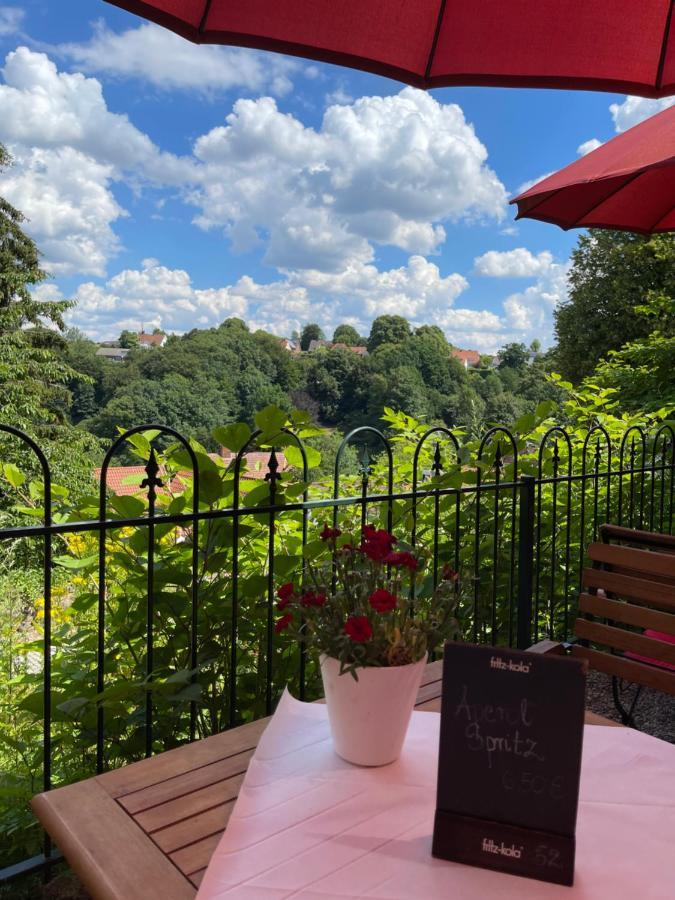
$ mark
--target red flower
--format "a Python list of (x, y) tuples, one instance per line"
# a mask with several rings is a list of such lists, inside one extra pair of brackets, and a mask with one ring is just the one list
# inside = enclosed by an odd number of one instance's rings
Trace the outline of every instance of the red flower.
[(459, 573), (452, 568), (449, 564), (445, 564), (442, 571), (442, 580), (449, 581), (458, 581), (459, 577)]
[(293, 618), (292, 614), (288, 613), (276, 621), (275, 628), (275, 632), (279, 634), (288, 628)]
[(341, 530), (338, 528), (332, 528), (326, 523), (320, 535), (320, 539), (323, 541), (327, 541), (334, 540), (342, 534)]
[(277, 608), (280, 612), (284, 610), (291, 602), (291, 596), (287, 596), (277, 602)]
[(416, 571), (418, 567), (418, 561), (409, 551), (402, 551), (398, 552), (389, 552), (382, 561), (395, 567), (404, 567), (412, 571)]
[(346, 555), (354, 553), (356, 549), (352, 543), (346, 543), (340, 547), (340, 552)]
[[(279, 588), (277, 592), (277, 597), (282, 601), (287, 601), (295, 591), (294, 585), (291, 583), (286, 583)], [(281, 606), (278, 608), (282, 608)]]
[(395, 595), (394, 595), (385, 589), (380, 588), (375, 590), (369, 597), (369, 602), (372, 608), (379, 613), (384, 613), (392, 611), (395, 607), (397, 601)]
[(382, 529), (377, 529), (371, 525), (366, 525), (363, 529), (362, 543), (359, 549), (371, 560), (381, 562), (392, 549), (396, 542), (396, 538), (386, 530)]
[(304, 607), (322, 607), (326, 602), (326, 594), (310, 591), (301, 596), (300, 605)]
[(350, 616), (345, 623), (344, 630), (347, 635), (355, 642), (361, 643), (369, 641), (372, 637), (372, 627), (367, 616)]

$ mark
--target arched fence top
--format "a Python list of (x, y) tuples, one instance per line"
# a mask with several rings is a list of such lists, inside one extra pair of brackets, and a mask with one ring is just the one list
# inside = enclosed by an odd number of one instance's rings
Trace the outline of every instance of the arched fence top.
[(662, 439), (662, 451), (665, 455), (670, 448), (671, 454), (671, 461), (675, 463), (675, 430), (672, 425), (665, 423), (658, 428), (654, 435), (652, 449), (652, 464), (655, 464), (659, 443)]
[(193, 483), (193, 513), (197, 514), (199, 510), (199, 467), (197, 457), (188, 440), (179, 432), (169, 426), (154, 424), (147, 424), (133, 427), (119, 435), (105, 454), (101, 467), (99, 479), (99, 517), (102, 521), (106, 518), (107, 498), (107, 476), (111, 461), (119, 449), (134, 435), (150, 432), (156, 432), (150, 442), (151, 451), (149, 459), (145, 467), (147, 477), (141, 482), (141, 487), (146, 487), (150, 501), (154, 503), (156, 487), (162, 486), (159, 476), (159, 469), (153, 444), (154, 440), (161, 435), (171, 437), (178, 441), (188, 454), (192, 465)]
[[(434, 435), (443, 434), (452, 445), (459, 464), (461, 451), (459, 443), (456, 437), (450, 429), (444, 426), (436, 426), (427, 430), (418, 441), (416, 445), (413, 457), (413, 492), (417, 487), (419, 475), (419, 458), (424, 445), (430, 437)], [(434, 467), (438, 470), (434, 473), (438, 476), (441, 467), (440, 462), (440, 446), (438, 441), (436, 441), (435, 456)]]
[(635, 434), (638, 437), (641, 455), (642, 464), (643, 466), (646, 452), (646, 437), (643, 429), (640, 426), (634, 425), (628, 428), (623, 434), (620, 446), (619, 466), (623, 471), (624, 465), (626, 448), (628, 444), (629, 436), (631, 439), (631, 447), (630, 449), (631, 461), (634, 462), (635, 454)]
[[(237, 453), (234, 460), (234, 485), (233, 508), (239, 509), (240, 496), (241, 466), (245, 456), (257, 445), (258, 438), (263, 433), (262, 429), (256, 429)], [(276, 486), (281, 477), (278, 473), (278, 462), (276, 454), (276, 448), (273, 444), (270, 448), (270, 454), (267, 465), (268, 471), (264, 479), (270, 483), (270, 493), (272, 500), (276, 492)], [(302, 440), (293, 431), (284, 427), (278, 432), (292, 438), (301, 455), (302, 463), (302, 472), (303, 482), (308, 483), (309, 472), (306, 448)], [(303, 493), (303, 499), (307, 500), (307, 486)]]
[[(483, 437), (480, 443), (477, 456), (477, 480), (480, 485), (482, 478), (482, 466), (483, 456), (485, 449), (489, 444), (494, 443), (495, 436), (504, 435), (510, 445), (513, 456), (513, 461), (514, 471), (513, 478), (515, 482), (518, 477), (518, 450), (517, 441), (513, 434), (507, 427), (498, 425), (489, 429)], [(498, 437), (496, 444), (494, 466), (496, 473), (498, 479), (501, 474), (501, 469), (503, 465), (504, 455), (501, 450), (501, 441)]]
[(542, 437), (541, 440), (538, 453), (538, 477), (541, 479), (544, 461), (544, 454), (547, 444), (553, 440), (553, 457), (554, 477), (558, 472), (559, 461), (558, 446), (558, 437), (563, 439), (567, 448), (567, 475), (572, 475), (572, 445), (570, 437), (566, 430), (561, 426), (556, 425), (548, 429)]
[(611, 467), (612, 449), (611, 438), (606, 428), (600, 424), (596, 424), (588, 430), (582, 445), (582, 475), (586, 475), (586, 468), (588, 451), (592, 440), (595, 436), (596, 441), (594, 454), (597, 461), (601, 456), (600, 446), (600, 438), (604, 438), (605, 449), (607, 454), (608, 466), (608, 471)]
[(0, 423), (0, 433), (4, 433), (17, 438), (23, 443), (28, 446), (38, 460), (42, 471), (44, 494), (43, 520), (45, 525), (48, 526), (52, 524), (52, 480), (49, 463), (43, 451), (33, 438), (32, 438), (24, 431), (13, 426)]
[(340, 474), (340, 465), (344, 451), (354, 440), (358, 435), (373, 435), (383, 447), (387, 455), (388, 469), (388, 489), (390, 494), (393, 490), (393, 455), (390, 443), (386, 436), (378, 429), (372, 426), (360, 426), (350, 431), (342, 440), (336, 454), (334, 469), (334, 477), (333, 494), (334, 498), (338, 498)]

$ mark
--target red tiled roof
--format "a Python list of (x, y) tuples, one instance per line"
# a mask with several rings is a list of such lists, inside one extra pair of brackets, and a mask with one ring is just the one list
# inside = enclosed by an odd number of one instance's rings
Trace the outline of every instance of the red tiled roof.
[(453, 357), (470, 366), (478, 365), (480, 363), (481, 355), (478, 351), (472, 350), (462, 350), (453, 348), (451, 352)]
[[(141, 486), (141, 482), (147, 477), (144, 466), (137, 466), (127, 466), (109, 467), (106, 479), (107, 488), (112, 493), (118, 496), (128, 496), (146, 492)], [(242, 467), (242, 480), (263, 480), (268, 471), (269, 452), (252, 452), (245, 455), (246, 467)], [(288, 468), (288, 463), (283, 453), (277, 453), (278, 471), (282, 472)], [(183, 486), (180, 476), (176, 476), (172, 481), (169, 488), (172, 492), (180, 492)], [(234, 454), (227, 452), (220, 454), (208, 454), (213, 459), (222, 457), (227, 465), (234, 459)], [(100, 485), (101, 468), (95, 468), (92, 474), (97, 484)], [(166, 471), (164, 467), (160, 467), (158, 475), (160, 479), (165, 480)]]
[(162, 333), (152, 334), (141, 333), (137, 336), (140, 344), (161, 346), (166, 339), (166, 335)]

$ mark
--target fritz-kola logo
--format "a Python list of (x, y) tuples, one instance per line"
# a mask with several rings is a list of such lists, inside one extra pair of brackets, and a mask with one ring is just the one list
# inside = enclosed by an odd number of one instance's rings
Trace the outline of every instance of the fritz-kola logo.
[(483, 838), (482, 843), (482, 852), (494, 854), (520, 859), (524, 848), (523, 846), (517, 847), (515, 845), (507, 846), (502, 842), (498, 844), (492, 838)]
[(531, 666), (531, 664), (521, 661), (515, 662), (510, 659), (506, 659), (496, 656), (491, 656), (490, 661), (490, 668), (502, 671), (506, 671), (529, 674)]

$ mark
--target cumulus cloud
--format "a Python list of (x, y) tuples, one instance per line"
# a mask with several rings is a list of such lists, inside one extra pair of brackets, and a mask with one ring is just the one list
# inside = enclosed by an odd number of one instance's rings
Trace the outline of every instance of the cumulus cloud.
[[(536, 277), (536, 282), (524, 291), (507, 296), (501, 312), (455, 307), (455, 302), (470, 286), (458, 272), (443, 276), (436, 264), (419, 256), (411, 256), (405, 266), (380, 271), (375, 265), (355, 262), (336, 274), (317, 270), (296, 270), (266, 284), (245, 275), (231, 284), (197, 289), (187, 271), (168, 268), (155, 259), (145, 259), (141, 268), (123, 270), (103, 284), (84, 282), (73, 294), (78, 303), (69, 321), (96, 339), (113, 339), (124, 329), (160, 327), (171, 332), (182, 333), (191, 329), (215, 326), (231, 315), (243, 317), (252, 329), (261, 328), (278, 335), (289, 335), (309, 321), (318, 321), (328, 334), (342, 321), (352, 324), (363, 333), (367, 333), (374, 318), (383, 314), (403, 314), (413, 325), (437, 324), (455, 345), (491, 353), (510, 340), (529, 342), (537, 336), (545, 345), (551, 340), (553, 308), (565, 297), (567, 266), (552, 261)], [(48, 285), (50, 300), (55, 298), (54, 288)]]
[(567, 277), (570, 263), (551, 262), (549, 266), (541, 270), (535, 283), (522, 291), (509, 295), (503, 303), (505, 326), (510, 335), (510, 340), (529, 341), (536, 337), (545, 346), (552, 344), (553, 334), (553, 313), (555, 308), (567, 298)]
[(99, 81), (79, 74), (60, 73), (47, 55), (21, 47), (8, 54), (2, 72), (4, 83), (0, 83), (0, 141), (7, 146), (16, 164), (3, 176), (3, 194), (28, 217), (27, 229), (44, 252), (46, 268), (57, 274), (74, 273), (104, 275), (106, 264), (120, 246), (112, 226), (125, 212), (113, 195), (112, 185), (126, 177), (132, 182), (142, 178), (154, 184), (181, 184), (193, 169), (193, 163), (162, 151), (126, 117), (108, 110)]
[(488, 154), (458, 106), (441, 104), (427, 94), (408, 87), (393, 97), (364, 97), (349, 105), (333, 105), (326, 110), (319, 131), (308, 127), (293, 116), (280, 111), (272, 97), (237, 101), (225, 124), (198, 139), (193, 152), (202, 166), (200, 182), (188, 199), (201, 210), (194, 221), (203, 228), (223, 228), (236, 249), (250, 249), (269, 235), (265, 261), (280, 268), (314, 268), (334, 272), (351, 260), (366, 263), (373, 259), (372, 242), (397, 246), (411, 253), (435, 253), (445, 238), (444, 221), (502, 220), (507, 199), (504, 187), (486, 162)]
[(675, 104), (675, 97), (669, 97), (658, 99), (652, 99), (628, 95), (622, 103), (614, 103), (609, 106), (616, 132), (621, 132), (626, 130), (655, 114)]
[(552, 254), (547, 250), (535, 255), (525, 248), (520, 247), (507, 251), (489, 251), (474, 259), (474, 267), (476, 272), (481, 275), (491, 277), (530, 277), (549, 270), (552, 263)]
[(591, 138), (578, 146), (577, 151), (578, 156), (584, 156), (598, 148), (602, 146), (603, 142), (596, 138)]
[(127, 78), (141, 79), (162, 90), (186, 90), (215, 95), (231, 89), (248, 90), (255, 92), (269, 91), (278, 96), (286, 95), (292, 88), (291, 75), (300, 69), (300, 63), (287, 57), (240, 48), (193, 44), (170, 31), (151, 23), (146, 23), (119, 33), (112, 31), (100, 22), (95, 25), (93, 37), (87, 42), (62, 44), (57, 49), (58, 53), (72, 61), (84, 72)]
[(28, 215), (27, 229), (36, 238), (45, 258), (45, 267), (52, 275), (75, 273), (104, 275), (107, 261), (119, 249), (119, 241), (111, 225), (124, 214), (109, 188), (112, 169), (69, 147), (50, 150), (38, 148), (29, 150), (11, 145), (15, 163), (3, 177), (2, 193), (7, 200)]
[(0, 6), (0, 36), (6, 36), (15, 33), (19, 31), (25, 16), (25, 11), (18, 7), (10, 6)]
[(245, 275), (232, 284), (204, 289), (195, 289), (187, 272), (162, 266), (156, 259), (145, 259), (141, 269), (121, 271), (102, 286), (89, 281), (78, 288), (74, 296), (78, 303), (70, 321), (93, 337), (100, 339), (115, 337), (123, 328), (137, 328), (142, 324), (178, 332), (215, 325), (231, 315), (243, 316), (255, 328), (263, 328), (279, 335), (288, 335), (311, 320), (318, 321), (329, 331), (345, 320), (367, 330), (374, 317), (383, 313), (401, 314), (422, 323), (445, 311), (468, 286), (467, 280), (455, 272), (443, 278), (437, 266), (416, 255), (404, 266), (386, 271), (355, 262), (337, 274), (311, 270), (295, 271), (264, 285)]

